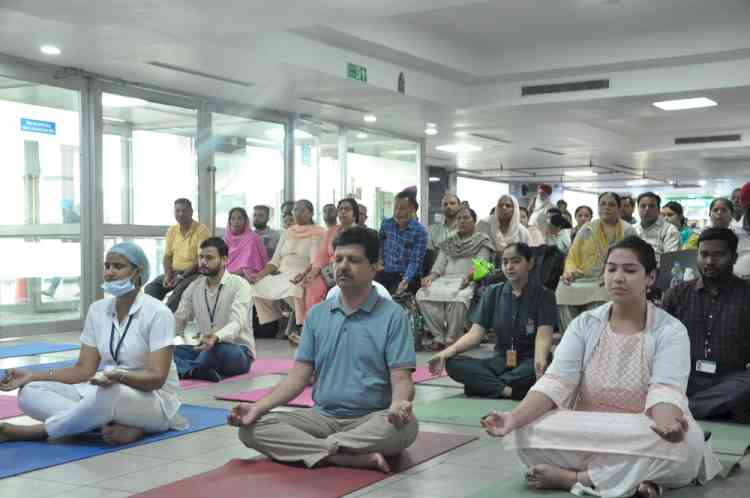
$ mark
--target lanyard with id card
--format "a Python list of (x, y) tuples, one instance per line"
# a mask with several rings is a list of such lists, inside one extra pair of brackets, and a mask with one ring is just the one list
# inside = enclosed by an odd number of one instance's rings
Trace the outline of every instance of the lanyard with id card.
[(506, 366), (509, 368), (516, 368), (518, 365), (517, 352), (514, 346), (514, 339), (511, 339), (511, 344), (510, 348), (506, 352)]

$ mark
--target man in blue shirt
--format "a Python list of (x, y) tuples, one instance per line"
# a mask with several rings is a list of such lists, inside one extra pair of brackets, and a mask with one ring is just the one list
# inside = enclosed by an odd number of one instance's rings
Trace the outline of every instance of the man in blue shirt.
[[(308, 314), (293, 368), (272, 392), (254, 404), (241, 404), (234, 407), (228, 418), (229, 424), (240, 427), (239, 437), (245, 445), (279, 461), (288, 462), (301, 461), (310, 468), (323, 464), (391, 471), (384, 457), (397, 455), (413, 443), (417, 436), (418, 424), (412, 412), (414, 389), (411, 376), (416, 364), (414, 347), (406, 316), (400, 306), (379, 296), (372, 284), (379, 253), (378, 233), (364, 227), (353, 227), (341, 234), (334, 244), (334, 277), (341, 290), (339, 297), (327, 300), (313, 307)], [(314, 371), (316, 376), (313, 394), (315, 408), (284, 412), (267, 412), (292, 400), (302, 392)]]
[(394, 201), (394, 216), (383, 221), (380, 230), (382, 270), (376, 275), (375, 280), (384, 285), (391, 294), (400, 294), (408, 290), (414, 295), (419, 288), (423, 262), (429, 238), (427, 229), (416, 220), (416, 212), (418, 208), (418, 204), (413, 193), (404, 191), (397, 194)]

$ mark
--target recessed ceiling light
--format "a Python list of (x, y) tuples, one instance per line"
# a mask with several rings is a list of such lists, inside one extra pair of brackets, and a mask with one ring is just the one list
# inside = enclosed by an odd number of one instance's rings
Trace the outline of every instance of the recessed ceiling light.
[(366, 139), (368, 135), (366, 133), (360, 132), (361, 133), (357, 133), (356, 137), (359, 139)]
[(649, 184), (650, 183), (648, 180), (644, 179), (638, 179), (640, 180), (637, 180), (627, 181), (625, 185), (637, 187), (638, 186), (644, 186)]
[(597, 176), (598, 174), (597, 172), (590, 170), (572, 170), (568, 171), (565, 171), (564, 174), (565, 176), (576, 177), (586, 177)]
[(435, 182), (439, 182), (440, 180), (440, 178), (438, 177), (429, 177), (429, 182), (433, 183)]
[(136, 107), (148, 105), (148, 102), (141, 99), (135, 98), (112, 94), (102, 94), (102, 105), (105, 107), (113, 108)]
[(437, 127), (436, 123), (427, 122), (426, 125), (427, 128), (435, 128)]
[(699, 185), (704, 186), (705, 186), (707, 182), (705, 181), (707, 180), (699, 180), (698, 183)]
[(44, 45), (40, 47), (40, 50), (43, 54), (52, 56), (56, 56), (61, 54), (61, 50), (57, 47), (52, 45)]
[(406, 156), (409, 155), (416, 155), (417, 151), (415, 150), (392, 150), (390, 151), (386, 151), (385, 153), (392, 155)]
[(363, 118), (365, 122), (372, 123), (377, 121), (377, 117), (375, 115), (367, 114), (369, 115), (365, 115)]
[(428, 128), (425, 130), (425, 134), (429, 136), (433, 136), (438, 134), (438, 130), (435, 128)]
[(457, 153), (478, 152), (482, 150), (482, 147), (472, 144), (458, 143), (456, 144), (449, 144), (438, 146), (437, 145), (436, 149), (443, 152), (453, 153)]
[(703, 97), (698, 98), (694, 98), (673, 100), (657, 102), (654, 102), (653, 105), (663, 110), (668, 111), (682, 110), (700, 108), (709, 107), (718, 105), (716, 101)]

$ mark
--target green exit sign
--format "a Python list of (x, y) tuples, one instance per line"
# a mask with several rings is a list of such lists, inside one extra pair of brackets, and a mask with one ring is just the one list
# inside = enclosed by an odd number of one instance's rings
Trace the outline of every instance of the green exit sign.
[(367, 71), (366, 67), (351, 63), (347, 63), (347, 74), (348, 78), (367, 83)]

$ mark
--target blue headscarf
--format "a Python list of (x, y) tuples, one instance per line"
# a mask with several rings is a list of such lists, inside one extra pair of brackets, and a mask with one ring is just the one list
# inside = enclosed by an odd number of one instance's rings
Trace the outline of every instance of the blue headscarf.
[(113, 246), (108, 252), (123, 255), (132, 264), (137, 267), (142, 267), (140, 278), (141, 285), (145, 285), (145, 283), (149, 281), (149, 265), (147, 257), (141, 248), (136, 244), (129, 241), (124, 241)]

